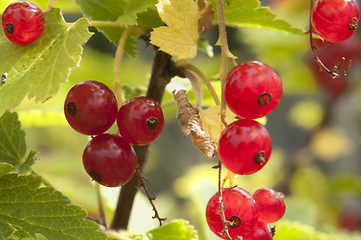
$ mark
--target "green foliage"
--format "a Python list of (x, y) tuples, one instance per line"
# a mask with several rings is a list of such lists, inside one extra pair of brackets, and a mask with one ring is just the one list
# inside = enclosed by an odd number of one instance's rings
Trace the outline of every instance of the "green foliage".
[[(237, 27), (242, 27), (261, 28), (290, 33), (297, 34), (304, 34), (303, 30), (292, 26), (291, 24), (284, 20), (278, 19), (277, 20), (276, 15), (271, 12), (268, 7), (263, 7), (258, 0), (233, 0), (229, 1), (224, 1), (224, 11), (226, 23), (227, 25)], [(214, 8), (216, 8), (216, 0), (210, 0)]]
[[(153, 7), (157, 1), (153, 0), (144, 0), (146, 1), (138, 0), (122, 0), (118, 1), (108, 0), (76, 0), (76, 2), (80, 7), (84, 15), (88, 17), (92, 20), (109, 22), (110, 24), (114, 23), (118, 24), (118, 27), (111, 26), (110, 27), (101, 26), (97, 28), (111, 41), (117, 45), (119, 41), (121, 35), (124, 31), (127, 26), (136, 24), (138, 19), (137, 15), (142, 13), (143, 14), (140, 20), (145, 20), (150, 18), (147, 15), (147, 9)], [(137, 52), (136, 47), (136, 41), (132, 38), (128, 38), (125, 45), (125, 51), (131, 56), (135, 57)], [(154, 11), (148, 11), (149, 15), (154, 19), (149, 22), (142, 22), (142, 24), (158, 24), (160, 21), (155, 20), (157, 15), (154, 14)], [(148, 26), (150, 28), (156, 26)]]
[(1, 138), (0, 147), (0, 156), (1, 162), (6, 162), (14, 165), (20, 163), (24, 156), (26, 151), (25, 136), (25, 132), (20, 129), (20, 123), (17, 119), (17, 113), (12, 113), (6, 112), (0, 119), (0, 140)]
[[(98, 231), (98, 225), (91, 221), (85, 220), (86, 212), (79, 207), (70, 204), (70, 200), (57, 191), (49, 187), (40, 187), (41, 180), (39, 177), (27, 176), (20, 176), (16, 174), (8, 174), (0, 177), (0, 194), (1, 198), (0, 203), (0, 220), (3, 224), (7, 223), (8, 227), (13, 227), (33, 237), (36, 233), (40, 233), (49, 239), (57, 239), (61, 240), (76, 239), (89, 239), (97, 240), (106, 239), (105, 234)], [(7, 237), (6, 238), (10, 237), (10, 233)]]
[(80, 56), (82, 52), (82, 45), (91, 35), (88, 31), (88, 19), (82, 18), (73, 24), (67, 25), (63, 19), (59, 9), (54, 9), (45, 15), (47, 24), (42, 35), (38, 40), (31, 44), (24, 46), (14, 44), (8, 40), (2, 31), (0, 37), (0, 63), (0, 73), (7, 73), (7, 82), (0, 87), (0, 114), (2, 114), (5, 110), (19, 105), (22, 100), (26, 95), (29, 97), (36, 97), (36, 101), (44, 101), (55, 95), (58, 91), (62, 83), (66, 82), (72, 68), (77, 67), (80, 61)]

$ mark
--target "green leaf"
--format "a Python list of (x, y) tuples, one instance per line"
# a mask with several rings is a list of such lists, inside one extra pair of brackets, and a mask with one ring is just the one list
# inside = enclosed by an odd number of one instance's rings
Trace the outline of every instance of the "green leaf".
[(46, 21), (45, 30), (38, 40), (28, 45), (23, 46), (14, 44), (7, 39), (1, 31), (0, 38), (0, 73), (7, 73), (7, 82), (0, 87), (0, 114), (7, 109), (17, 106), (25, 96), (32, 97), (36, 97), (36, 101), (44, 101), (55, 95), (58, 91), (62, 83), (66, 82), (69, 76), (71, 69), (78, 66), (82, 52), (82, 44), (89, 39), (91, 35), (88, 31), (88, 27), (89, 23), (87, 19), (81, 18), (73, 24), (67, 25), (62, 17), (59, 9), (54, 9), (45, 15)]
[(20, 174), (25, 174), (29, 172), (36, 159), (35, 155), (38, 153), (35, 151), (31, 151), (24, 162), (22, 162), (24, 158), (26, 151), (25, 136), (25, 132), (21, 128), (17, 113), (5, 112), (0, 119), (0, 162), (3, 162), (11, 164), (17, 169)]
[(49, 239), (64, 240), (103, 240), (107, 238), (105, 234), (99, 231), (99, 226), (95, 223), (86, 219), (86, 212), (77, 206), (70, 204), (70, 200), (57, 191), (52, 188), (46, 187), (39, 188), (41, 181), (39, 177), (25, 176), (20, 176), (16, 174), (9, 174), (4, 176), (0, 177), (0, 220), (4, 228), (6, 225), (8, 232), (11, 227), (18, 229), (35, 238), (36, 234), (39, 233)]
[[(116, 22), (123, 24), (126, 26), (133, 25), (137, 24), (137, 14), (140, 13), (145, 12), (149, 7), (153, 6), (158, 2), (155, 0), (128, 0), (125, 6), (124, 4), (124, 11), (123, 15), (119, 16)], [(122, 22), (122, 19), (127, 19), (131, 21)]]
[(0, 177), (11, 172), (16, 172), (16, 170), (13, 165), (12, 165), (8, 163), (0, 162)]
[(169, 223), (158, 228), (152, 230), (147, 233), (147, 237), (148, 236), (150, 240), (170, 240), (168, 239), (177, 240), (194, 240), (198, 239), (198, 235), (197, 232), (192, 225), (188, 225), (190, 224), (185, 220), (173, 220), (173, 221)]
[(17, 118), (17, 113), (5, 112), (0, 119), (0, 162), (6, 162), (14, 165), (20, 163), (24, 156), (26, 151), (25, 138), (25, 132), (20, 129), (20, 123)]
[[(269, 9), (269, 7), (262, 7), (258, 0), (229, 0), (224, 2), (224, 9), (225, 21), (228, 26), (261, 28), (291, 33), (296, 34), (304, 34), (304, 31), (298, 28), (294, 27), (289, 23), (285, 20), (277, 19), (275, 14), (272, 13)], [(214, 9), (216, 9), (216, 0), (210, 0)]]
[(30, 152), (24, 163), (23, 163), (18, 166), (17, 167), (19, 174), (25, 174), (31, 171), (31, 168), (37, 159), (38, 158), (34, 156), (39, 152), (35, 151), (30, 151)]
[(15, 231), (15, 229), (11, 226), (6, 223), (0, 221), (0, 239), (8, 239)]
[[(117, 45), (125, 27), (137, 24), (138, 14), (146, 12), (148, 8), (153, 7), (158, 2), (155, 0), (116, 0), (118, 1), (110, 0), (76, 0), (76, 2), (79, 6), (84, 15), (92, 20), (97, 21), (101, 21), (118, 23), (119, 26), (106, 27), (102, 26), (97, 26), (98, 29), (111, 41)], [(132, 38), (128, 38), (125, 45), (125, 50), (128, 55), (135, 57), (136, 55), (136, 41)], [(149, 24), (147, 21), (145, 24)]]

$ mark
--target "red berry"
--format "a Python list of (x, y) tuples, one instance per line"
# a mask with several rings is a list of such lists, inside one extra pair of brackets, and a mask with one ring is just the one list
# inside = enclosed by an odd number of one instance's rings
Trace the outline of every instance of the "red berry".
[(233, 68), (228, 74), (225, 83), (224, 91), (226, 103), (232, 112), (243, 118), (252, 119), (263, 117), (273, 111), (280, 102), (282, 95), (282, 84), (280, 79), (276, 72), (269, 66), (263, 63), (255, 61), (249, 61), (240, 64)]
[(120, 108), (117, 115), (117, 123), (120, 135), (130, 143), (137, 145), (145, 145), (150, 143), (154, 141), (160, 134), (164, 126), (164, 118), (163, 113), (161, 107), (158, 102), (151, 98), (147, 97), (136, 97), (125, 102)]
[(128, 182), (133, 176), (135, 172), (137, 164), (137, 158), (135, 153), (130, 144), (121, 137), (117, 135), (109, 134), (101, 134), (91, 139), (91, 140), (86, 146), (83, 153), (83, 166), (91, 178), (100, 184), (109, 187), (116, 187), (121, 186)]
[(42, 33), (44, 29), (45, 22), (45, 18), (43, 13), (41, 9), (33, 3), (26, 1), (17, 1), (12, 3), (7, 7), (3, 13), (2, 18), (2, 26), (5, 34), (8, 39), (13, 42), (17, 44), (24, 45), (31, 43), (37, 39)]
[[(236, 186), (235, 188), (223, 190), (222, 194), (223, 196), (223, 208), (226, 220), (231, 222), (228, 228), (230, 236), (234, 238), (237, 236), (245, 236), (251, 232), (252, 232), (256, 225), (258, 220), (258, 212), (254, 201), (251, 195), (245, 190)], [(220, 214), (219, 207), (219, 198), (218, 193), (215, 193), (209, 201), (206, 208), (206, 217), (207, 223), (210, 228), (215, 234), (224, 239), (227, 239), (225, 234), (222, 234), (223, 226)]]
[(117, 113), (117, 101), (113, 92), (103, 83), (91, 80), (84, 81), (77, 84), (71, 88), (66, 97), (64, 106), (64, 110), (66, 118), (71, 127), (80, 133), (88, 135), (97, 135), (103, 133), (110, 128), (115, 121)]
[(226, 168), (232, 172), (238, 174), (247, 175), (252, 174), (260, 170), (268, 162), (272, 149), (272, 142), (269, 134), (266, 128), (256, 121), (247, 119), (240, 119), (227, 126), (222, 133), (218, 145), (218, 152), (219, 158)]
[(242, 240), (273, 240), (273, 238), (271, 230), (268, 225), (264, 223), (259, 221), (256, 226), (256, 227), (251, 233), (244, 237), (243, 238)]
[(283, 198), (282, 194), (270, 188), (261, 188), (256, 191), (253, 195), (253, 197), (256, 203), (259, 212), (259, 216), (258, 220), (265, 223), (270, 223), (275, 222), (282, 218), (285, 212), (286, 208)]
[(314, 32), (318, 34), (325, 40), (329, 42), (338, 42), (343, 41), (349, 38), (354, 32), (358, 25), (360, 17), (360, 13), (358, 5), (355, 0), (317, 0), (312, 8), (311, 15), (311, 21)]

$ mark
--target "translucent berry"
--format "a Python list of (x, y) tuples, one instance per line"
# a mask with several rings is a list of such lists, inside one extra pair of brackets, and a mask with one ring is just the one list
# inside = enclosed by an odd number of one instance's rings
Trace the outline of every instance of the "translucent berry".
[(115, 121), (118, 109), (117, 105), (117, 101), (113, 92), (103, 83), (91, 80), (78, 83), (70, 89), (66, 97), (64, 105), (64, 110), (66, 118), (71, 127), (80, 133), (88, 135), (97, 135), (103, 133), (110, 128)]
[(338, 42), (343, 41), (349, 38), (355, 31), (358, 26), (360, 15), (359, 6), (355, 0), (317, 0), (312, 8), (311, 15), (311, 21), (314, 32), (318, 34), (325, 40), (329, 42)]
[(225, 83), (224, 91), (226, 103), (232, 112), (243, 118), (252, 119), (263, 117), (273, 111), (279, 103), (281, 99), (283, 90), (281, 81), (277, 73), (269, 66), (263, 63), (255, 61), (249, 61), (240, 64), (233, 68), (228, 74)]
[(137, 145), (145, 145), (150, 143), (154, 141), (160, 134), (164, 126), (164, 118), (163, 113), (161, 107), (158, 102), (151, 98), (147, 97), (136, 97), (125, 102), (120, 108), (117, 115), (117, 123), (120, 135), (130, 143)]
[(259, 211), (259, 218), (258, 220), (265, 223), (270, 223), (275, 222), (282, 218), (285, 212), (286, 208), (283, 198), (282, 194), (270, 188), (261, 188), (256, 191), (253, 195), (253, 197), (256, 203), (258, 211)]
[[(224, 209), (225, 219), (230, 222), (228, 228), (230, 236), (234, 238), (237, 236), (245, 236), (251, 232), (252, 232), (256, 225), (258, 220), (258, 211), (256, 207), (255, 203), (251, 195), (245, 190), (236, 186), (235, 188), (223, 190), (222, 194), (223, 196), (223, 203)], [(207, 223), (211, 230), (218, 236), (224, 239), (227, 239), (225, 234), (222, 234), (223, 229), (223, 225), (219, 209), (219, 198), (218, 193), (215, 193), (209, 201), (206, 208), (206, 217)]]
[(31, 43), (37, 39), (42, 33), (44, 29), (45, 22), (45, 18), (43, 13), (41, 9), (33, 3), (26, 1), (15, 1), (8, 6), (3, 13), (2, 18), (2, 27), (7, 38), (11, 41), (17, 44), (24, 45)]
[(137, 164), (137, 158), (135, 153), (130, 144), (121, 137), (117, 135), (109, 134), (101, 134), (91, 139), (91, 140), (86, 146), (83, 152), (83, 165), (86, 171), (92, 179), (102, 185), (109, 187), (116, 187), (121, 186), (128, 182), (133, 176), (135, 172)]
[(265, 166), (270, 156), (272, 149), (272, 142), (269, 134), (266, 128), (256, 121), (247, 119), (240, 119), (227, 126), (223, 131), (219, 140), (218, 151), (219, 158), (226, 168), (236, 174), (247, 175), (255, 173)]
[(273, 240), (273, 236), (272, 231), (268, 225), (264, 223), (259, 221), (256, 226), (256, 227), (251, 233), (244, 237), (243, 238), (242, 240)]

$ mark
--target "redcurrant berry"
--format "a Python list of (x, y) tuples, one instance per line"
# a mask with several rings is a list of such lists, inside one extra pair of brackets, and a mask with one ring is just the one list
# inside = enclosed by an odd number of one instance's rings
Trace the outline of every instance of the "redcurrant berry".
[(156, 139), (160, 134), (164, 126), (164, 118), (163, 113), (161, 107), (158, 102), (151, 98), (147, 97), (136, 97), (125, 102), (120, 108), (117, 115), (117, 123), (120, 135), (130, 143), (137, 145), (145, 145), (150, 143)]
[(128, 182), (133, 176), (135, 172), (137, 164), (137, 158), (135, 152), (128, 142), (127, 142), (120, 136), (112, 134), (101, 134), (91, 139), (91, 140), (86, 146), (83, 152), (83, 166), (91, 178), (100, 184), (109, 187), (116, 187), (121, 186)]
[(360, 13), (358, 5), (355, 0), (317, 0), (312, 8), (311, 15), (311, 21), (314, 32), (318, 34), (325, 40), (329, 42), (338, 42), (343, 41), (349, 38), (354, 32), (358, 25), (360, 17)]
[(255, 61), (249, 61), (240, 64), (233, 68), (228, 74), (225, 83), (224, 91), (226, 103), (232, 112), (243, 118), (252, 119), (263, 117), (273, 111), (280, 102), (282, 95), (282, 84), (280, 79), (276, 72), (269, 66), (263, 63)]
[(17, 44), (24, 45), (31, 43), (37, 39), (42, 33), (44, 29), (45, 22), (45, 18), (43, 13), (41, 9), (33, 3), (26, 1), (15, 1), (8, 6), (3, 13), (2, 18), (2, 27), (7, 38), (11, 41)]
[(244, 237), (243, 236), (243, 240), (273, 240), (273, 236), (271, 230), (268, 225), (264, 223), (259, 221), (256, 226), (256, 227), (251, 233)]
[(270, 223), (275, 222), (282, 218), (285, 212), (286, 208), (283, 198), (282, 194), (270, 188), (261, 188), (256, 191), (253, 195), (253, 197), (256, 203), (258, 211), (259, 211), (259, 216), (258, 220), (265, 223)]
[(117, 101), (113, 92), (103, 83), (91, 80), (84, 81), (77, 84), (71, 88), (66, 97), (64, 106), (64, 110), (66, 118), (71, 127), (80, 133), (88, 135), (97, 135), (102, 133), (109, 129), (115, 121), (117, 113)]
[(219, 158), (226, 168), (232, 172), (238, 174), (247, 175), (255, 173), (265, 166), (270, 156), (272, 149), (272, 142), (269, 134), (266, 128), (256, 121), (247, 119), (240, 119), (227, 126), (222, 133), (218, 145), (218, 152)]
[[(228, 226), (229, 233), (232, 239), (238, 236), (245, 236), (251, 232), (252, 232), (256, 225), (258, 220), (258, 211), (256, 207), (255, 203), (251, 195), (245, 190), (238, 187), (222, 190), (223, 200), (223, 207), (225, 219), (230, 222)], [(215, 193), (209, 201), (206, 208), (206, 217), (207, 223), (210, 228), (215, 234), (224, 239), (227, 239), (226, 235), (222, 234), (223, 230), (223, 225), (219, 209), (219, 198), (218, 193)]]

